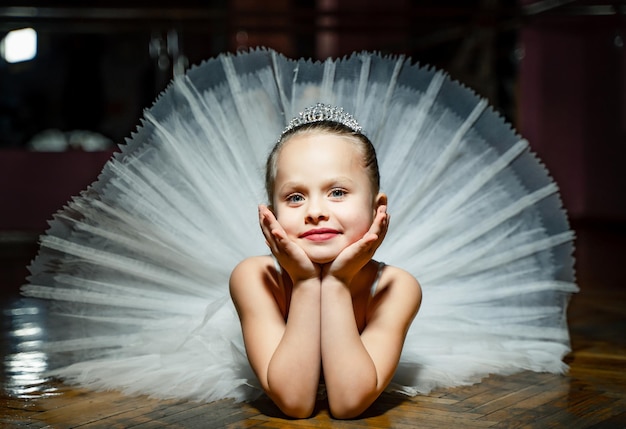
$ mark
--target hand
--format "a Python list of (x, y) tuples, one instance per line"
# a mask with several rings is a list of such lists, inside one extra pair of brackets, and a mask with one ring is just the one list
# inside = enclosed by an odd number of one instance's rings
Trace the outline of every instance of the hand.
[(301, 247), (287, 237), (286, 233), (272, 212), (265, 205), (259, 205), (259, 219), (260, 225), (266, 240), (266, 244), (270, 247), (272, 253), (281, 265), (289, 275), (294, 285), (299, 281), (315, 278), (319, 279), (321, 269), (319, 265), (312, 262), (308, 256)]
[(331, 276), (339, 280), (346, 285), (350, 284), (353, 278), (365, 264), (369, 262), (384, 239), (387, 232), (390, 218), (386, 211), (387, 207), (381, 204), (378, 208), (372, 224), (370, 228), (361, 239), (346, 248), (331, 262), (325, 266), (322, 275), (324, 277)]

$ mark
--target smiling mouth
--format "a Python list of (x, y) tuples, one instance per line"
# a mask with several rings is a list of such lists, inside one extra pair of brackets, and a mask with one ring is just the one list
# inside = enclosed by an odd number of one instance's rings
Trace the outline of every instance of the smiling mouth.
[(325, 229), (316, 229), (308, 231), (300, 235), (300, 238), (305, 238), (311, 241), (325, 241), (333, 238), (340, 234), (340, 232), (336, 230), (332, 229), (328, 229), (324, 228)]

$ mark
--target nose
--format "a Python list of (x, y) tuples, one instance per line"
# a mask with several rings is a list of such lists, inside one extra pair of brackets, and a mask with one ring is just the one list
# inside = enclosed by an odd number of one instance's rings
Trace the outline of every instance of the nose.
[(310, 198), (307, 207), (306, 218), (306, 222), (315, 224), (321, 221), (327, 220), (329, 217), (327, 208), (325, 203), (322, 199), (318, 198)]

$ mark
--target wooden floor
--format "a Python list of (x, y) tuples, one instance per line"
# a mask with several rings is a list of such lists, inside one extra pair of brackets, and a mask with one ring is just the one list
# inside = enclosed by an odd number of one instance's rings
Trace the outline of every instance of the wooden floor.
[[(20, 376), (18, 370), (6, 376), (4, 393), (0, 398), (0, 428), (163, 428), (250, 428), (323, 427), (386, 428), (465, 428), (484, 427), (515, 428), (626, 428), (626, 295), (624, 267), (626, 260), (626, 234), (622, 228), (595, 228), (591, 230), (581, 227), (578, 231), (577, 267), (582, 291), (572, 299), (569, 313), (573, 352), (566, 358), (572, 369), (566, 376), (525, 372), (505, 377), (493, 376), (473, 386), (435, 391), (429, 395), (410, 398), (385, 394), (361, 418), (349, 421), (332, 420), (322, 403), (312, 418), (303, 420), (287, 420), (266, 398), (250, 404), (239, 404), (226, 400), (208, 404), (174, 400), (163, 401), (142, 397), (127, 397), (115, 392), (92, 392), (49, 381), (31, 380), (32, 390), (13, 391), (10, 377)], [(10, 341), (8, 335), (4, 335), (3, 348), (6, 362), (9, 358)], [(9, 300), (5, 296), (5, 309)]]

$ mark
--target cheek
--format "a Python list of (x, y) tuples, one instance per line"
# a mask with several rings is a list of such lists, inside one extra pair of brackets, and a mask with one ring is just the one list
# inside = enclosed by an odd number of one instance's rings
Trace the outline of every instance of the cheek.
[(372, 217), (368, 216), (362, 216), (360, 222), (360, 227), (362, 234), (364, 234), (369, 230), (371, 226), (373, 221)]
[(295, 220), (293, 211), (288, 210), (284, 211), (276, 210), (274, 213), (276, 218), (279, 223), (288, 234), (294, 229), (295, 224)]
[(344, 221), (348, 224), (352, 226), (353, 235), (359, 239), (368, 231), (371, 226), (373, 220), (371, 208), (367, 207), (362, 207), (358, 210), (355, 210), (345, 214)]

